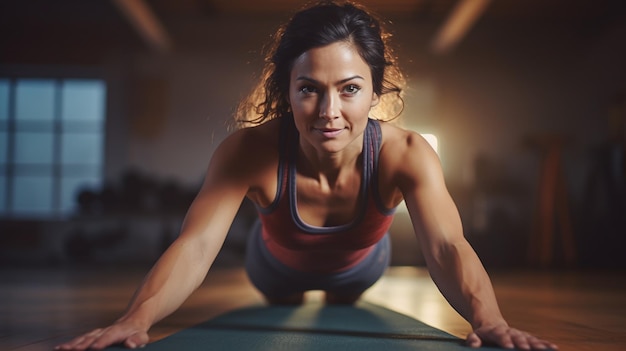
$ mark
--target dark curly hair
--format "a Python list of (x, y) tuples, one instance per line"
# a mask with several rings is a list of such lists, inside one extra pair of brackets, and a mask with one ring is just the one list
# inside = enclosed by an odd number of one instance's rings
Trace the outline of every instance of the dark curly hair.
[(381, 116), (372, 116), (382, 120), (390, 120), (396, 118), (402, 112), (404, 105), (401, 95), (402, 89), (405, 83), (403, 75), (398, 67), (397, 60), (388, 44), (390, 34), (386, 32), (377, 18), (362, 7), (351, 2), (321, 1), (296, 13), (291, 20), (279, 28), (268, 49), (261, 81), (248, 97), (241, 102), (237, 110), (236, 121), (240, 127), (261, 124), (271, 119), (292, 115), (288, 100), (290, 74), (294, 61), (301, 55), (310, 49), (324, 46), (340, 41), (348, 41), (354, 45), (362, 58), (370, 66), (373, 82), (373, 90), (381, 99), (376, 111), (381, 112)]

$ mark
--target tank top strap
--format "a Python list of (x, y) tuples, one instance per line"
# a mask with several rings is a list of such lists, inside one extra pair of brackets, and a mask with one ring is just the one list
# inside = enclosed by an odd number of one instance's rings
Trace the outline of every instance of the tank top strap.
[[(290, 161), (293, 157), (294, 150), (293, 143), (294, 136), (292, 130), (296, 127), (291, 128), (290, 124), (294, 124), (292, 118), (282, 117), (279, 126), (279, 133), (278, 152), (279, 158), (277, 174), (277, 187), (273, 202), (269, 206), (264, 208), (257, 206), (257, 209), (264, 214), (268, 214), (274, 211), (278, 207), (281, 200), (287, 190), (287, 181), (289, 165)], [(295, 137), (297, 141), (297, 134)]]
[(371, 153), (372, 157), (371, 160), (370, 185), (370, 191), (377, 208), (382, 214), (389, 215), (393, 214), (396, 210), (393, 208), (389, 209), (383, 204), (379, 190), (379, 162), (380, 152), (382, 145), (382, 132), (380, 122), (374, 119), (368, 119), (368, 127), (367, 127), (371, 145)]

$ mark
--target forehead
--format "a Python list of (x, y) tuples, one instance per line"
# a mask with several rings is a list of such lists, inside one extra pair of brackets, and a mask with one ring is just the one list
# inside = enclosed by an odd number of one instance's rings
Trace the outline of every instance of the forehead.
[(371, 74), (369, 65), (363, 59), (356, 48), (352, 43), (345, 41), (340, 41), (325, 46), (313, 48), (305, 52), (295, 59), (291, 72), (292, 79), (302, 76), (318, 80), (333, 79), (342, 79), (351, 76), (358, 75), (371, 82)]

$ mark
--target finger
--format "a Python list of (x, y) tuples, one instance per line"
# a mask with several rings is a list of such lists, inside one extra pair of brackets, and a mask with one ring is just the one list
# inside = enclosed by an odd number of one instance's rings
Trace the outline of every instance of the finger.
[(82, 337), (78, 337), (62, 344), (57, 345), (54, 349), (57, 350), (69, 350), (72, 344), (73, 345), (79, 338), (83, 338)]
[(498, 327), (485, 331), (479, 334), (485, 342), (493, 343), (501, 347), (509, 349), (514, 349), (515, 345), (513, 341), (511, 332), (514, 331), (506, 326), (498, 326)]
[(139, 332), (135, 334), (126, 339), (125, 343), (124, 343), (126, 347), (133, 349), (138, 347), (142, 347), (146, 345), (148, 343), (149, 339), (148, 334), (144, 332)]
[(512, 335), (509, 332), (501, 330), (497, 330), (494, 334), (495, 340), (494, 340), (496, 344), (504, 348), (511, 349), (515, 348), (515, 345), (512, 339)]
[(102, 329), (96, 329), (87, 333), (75, 338), (70, 341), (58, 346), (57, 345), (57, 350), (76, 350), (81, 351), (87, 349), (91, 343), (91, 341), (102, 333)]
[(104, 333), (92, 342), (90, 346), (91, 349), (100, 350), (105, 348), (111, 345), (124, 342), (129, 336), (129, 333), (125, 332), (121, 332), (118, 328), (111, 328), (105, 333)]
[(78, 337), (77, 337), (65, 343), (59, 345), (55, 347), (55, 350), (71, 350), (75, 349), (74, 346), (75, 345), (76, 345), (84, 340), (84, 337), (82, 336)]
[(83, 337), (76, 339), (72, 342), (64, 344), (60, 349), (63, 350), (72, 350), (81, 351), (86, 350), (94, 339), (94, 337), (90, 336), (88, 337)]
[(550, 344), (547, 342), (543, 340), (541, 340), (534, 336), (530, 335), (529, 334), (528, 340), (527, 338), (530, 348), (534, 350), (545, 350), (550, 348)]
[(532, 338), (534, 339), (530, 340), (530, 344), (533, 349), (542, 350), (549, 349), (554, 350), (558, 350), (558, 346), (554, 344), (547, 341), (536, 338)]
[(466, 345), (473, 348), (477, 348), (481, 346), (482, 345), (482, 341), (478, 335), (475, 333), (473, 332), (469, 334), (466, 339)]
[(529, 336), (523, 333), (514, 333), (511, 337), (512, 340), (514, 344), (517, 349), (526, 350), (530, 350), (531, 348), (529, 341)]
[(70, 350), (72, 349), (73, 341), (76, 339), (73, 339), (73, 340), (59, 345), (55, 347), (55, 350), (62, 350), (60, 351)]
[(71, 349), (72, 350), (80, 350), (78, 351), (86, 350), (92, 347), (93, 344), (95, 340), (96, 340), (101, 336), (99, 335), (90, 335), (85, 337), (80, 341), (80, 342), (74, 345)]
[(512, 339), (509, 335), (504, 335), (498, 343), (501, 347), (508, 349), (514, 349), (515, 347), (515, 345)]

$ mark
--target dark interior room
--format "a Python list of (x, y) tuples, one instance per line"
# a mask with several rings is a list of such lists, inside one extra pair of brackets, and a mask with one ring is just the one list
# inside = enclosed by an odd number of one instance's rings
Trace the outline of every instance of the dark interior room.
[[(0, 1), (0, 350), (49, 350), (62, 341), (118, 319), (145, 274), (178, 235), (187, 210), (201, 186), (211, 157), (220, 143), (236, 128), (234, 116), (239, 102), (254, 88), (263, 70), (265, 46), (280, 26), (308, 2), (288, 0), (56, 0)], [(502, 309), (510, 324), (558, 344), (562, 350), (623, 350), (626, 344), (626, 119), (626, 2), (615, 0), (357, 0), (383, 19), (405, 78), (404, 109), (395, 124), (423, 135), (439, 156), (448, 190), (457, 206), (465, 236), (489, 273)], [(389, 231), (392, 249), (391, 266), (382, 278), (361, 299), (407, 315), (463, 339), (472, 328), (445, 300), (430, 277), (405, 203), (398, 207)], [(158, 340), (230, 310), (264, 303), (262, 295), (250, 284), (243, 267), (247, 238), (258, 216), (254, 204), (244, 200), (205, 282), (179, 309), (150, 330), (150, 340)], [(306, 297), (314, 304), (322, 299), (315, 290)]]

